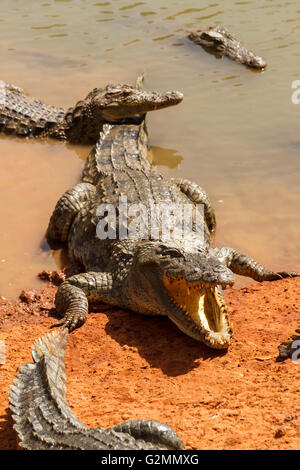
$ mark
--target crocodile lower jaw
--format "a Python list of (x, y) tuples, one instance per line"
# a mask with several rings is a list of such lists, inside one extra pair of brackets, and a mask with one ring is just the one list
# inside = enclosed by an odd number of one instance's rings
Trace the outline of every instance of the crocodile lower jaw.
[(166, 277), (162, 280), (170, 301), (176, 309), (176, 315), (169, 314), (169, 317), (183, 332), (197, 340), (203, 342), (208, 346), (215, 349), (223, 349), (228, 348), (232, 341), (232, 328), (228, 320), (228, 308), (217, 286), (208, 286), (203, 283), (187, 283), (184, 278), (172, 280)]

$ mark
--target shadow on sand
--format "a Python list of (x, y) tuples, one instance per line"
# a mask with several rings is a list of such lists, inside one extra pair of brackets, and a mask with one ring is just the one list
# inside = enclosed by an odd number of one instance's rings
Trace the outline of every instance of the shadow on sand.
[(216, 357), (226, 354), (226, 350), (214, 350), (209, 348), (184, 334), (166, 317), (151, 317), (136, 314), (128, 311), (118, 310), (105, 310), (108, 320), (105, 329), (106, 333), (109, 335), (122, 346), (125, 345), (136, 348), (141, 356), (148, 362), (151, 367), (160, 368), (167, 376), (178, 376), (184, 374), (193, 369), (199, 367), (199, 362), (206, 360), (212, 360)]

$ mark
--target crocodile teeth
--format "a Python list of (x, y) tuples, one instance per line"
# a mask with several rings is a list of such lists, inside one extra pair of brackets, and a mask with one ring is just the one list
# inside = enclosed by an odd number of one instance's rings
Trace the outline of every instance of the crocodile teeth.
[(204, 342), (211, 347), (216, 348), (226, 348), (231, 344), (232, 330), (229, 326), (228, 321), (228, 309), (225, 303), (222, 295), (217, 286), (208, 285), (202, 282), (187, 283), (184, 278), (177, 279), (165, 277), (163, 283), (171, 303), (175, 308), (174, 312), (177, 311), (176, 317), (172, 317), (172, 311), (170, 311), (170, 319), (174, 321), (179, 328), (194, 338)]

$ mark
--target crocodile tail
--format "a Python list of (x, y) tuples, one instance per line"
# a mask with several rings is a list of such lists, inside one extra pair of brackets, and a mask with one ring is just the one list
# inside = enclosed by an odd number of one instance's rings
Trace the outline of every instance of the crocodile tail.
[(154, 420), (137, 419), (123, 422), (108, 429), (108, 430), (117, 432), (126, 433), (138, 440), (142, 440), (150, 444), (153, 444), (154, 448), (160, 449), (181, 450), (185, 449), (183, 442), (181, 439), (173, 430), (169, 425)]
[(72, 412), (65, 401), (66, 389), (66, 379), (64, 358), (68, 337), (68, 332), (65, 328), (46, 334), (41, 338), (35, 341), (32, 350), (33, 363), (22, 364), (19, 368), (19, 373), (15, 379), (9, 394), (10, 408), (15, 422), (14, 427), (19, 438), (19, 445), (26, 449), (60, 449), (73, 448), (76, 440), (76, 435), (84, 434), (85, 428)]
[(65, 115), (65, 111), (60, 108), (45, 104), (26, 95), (21, 88), (7, 84), (0, 80), (0, 131), (10, 134), (20, 136), (35, 136), (40, 135), (46, 130), (50, 136), (53, 132), (53, 137), (61, 139), (65, 139), (63, 131), (63, 126), (59, 125), (63, 122)]
[(19, 373), (11, 386), (11, 390), (9, 394), (10, 408), (15, 422), (14, 427), (19, 439), (19, 443), (22, 448), (30, 450), (64, 450), (68, 449), (79, 450), (114, 449), (119, 450), (140, 449), (180, 449), (184, 448), (181, 440), (168, 425), (148, 420), (135, 420), (126, 422), (106, 430), (100, 427), (95, 429), (86, 429), (69, 408), (65, 400), (66, 394), (65, 352), (68, 339), (68, 330), (64, 328), (46, 334), (34, 343), (32, 350), (33, 363), (22, 364), (19, 368)]

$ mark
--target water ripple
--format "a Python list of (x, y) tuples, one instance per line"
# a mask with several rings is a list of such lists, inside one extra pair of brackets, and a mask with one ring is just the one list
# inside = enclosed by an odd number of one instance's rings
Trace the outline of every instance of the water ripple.
[(154, 38), (152, 38), (152, 41), (159, 41), (164, 40), (166, 39), (174, 36), (174, 34), (169, 34), (167, 35)]
[(122, 10), (120, 11), (125, 10), (132, 9), (138, 6), (143, 5), (146, 3), (144, 2), (136, 2), (136, 3), (129, 5), (119, 8), (119, 10)]
[(59, 27), (64, 27), (68, 25), (66, 24), (52, 24), (54, 25), (42, 26), (32, 26), (31, 29), (36, 30), (45, 30), (54, 28)]

